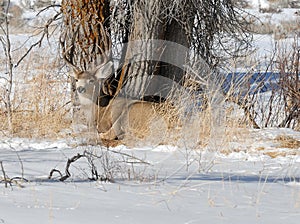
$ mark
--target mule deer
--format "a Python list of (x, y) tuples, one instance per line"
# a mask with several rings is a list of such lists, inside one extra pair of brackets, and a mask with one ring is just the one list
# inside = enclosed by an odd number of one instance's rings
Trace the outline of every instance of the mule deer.
[[(74, 77), (76, 81), (76, 88), (81, 106), (87, 116), (88, 121), (91, 126), (96, 128), (102, 139), (111, 140), (124, 138), (125, 134), (132, 132), (139, 137), (145, 137), (148, 135), (152, 128), (159, 124), (159, 129), (165, 129), (169, 126), (168, 119), (156, 110), (157, 104), (151, 102), (147, 102), (124, 97), (120, 97), (120, 95), (124, 95), (128, 93), (128, 89), (124, 88), (117, 94), (109, 88), (108, 84), (113, 76), (113, 63), (110, 59), (111, 39), (102, 25), (101, 28), (101, 43), (96, 45), (100, 53), (96, 59), (84, 61), (88, 63), (92, 61), (97, 64), (97, 59), (102, 59), (102, 64), (98, 65), (93, 69), (88, 69), (83, 71), (74, 65), (73, 60), (70, 59), (73, 52), (69, 52), (68, 48), (63, 50), (63, 55), (65, 60), (74, 70)], [(160, 80), (156, 80), (148, 91), (151, 93), (147, 95), (153, 96), (156, 91), (156, 83), (160, 83)], [(159, 90), (160, 94), (165, 87), (164, 86)]]
[(123, 139), (125, 135), (129, 133), (134, 135), (137, 137), (142, 138), (147, 136), (151, 130), (156, 131), (167, 131), (169, 124), (168, 120), (164, 114), (158, 112), (156, 103), (130, 99), (123, 97), (111, 96), (105, 84), (108, 78), (111, 76), (113, 63), (110, 61), (97, 66), (93, 71), (88, 71), (80, 72), (75, 70), (74, 78), (76, 79), (76, 87), (81, 105), (88, 114), (88, 119), (91, 124), (95, 124), (97, 130), (100, 134), (100, 138), (106, 140)]

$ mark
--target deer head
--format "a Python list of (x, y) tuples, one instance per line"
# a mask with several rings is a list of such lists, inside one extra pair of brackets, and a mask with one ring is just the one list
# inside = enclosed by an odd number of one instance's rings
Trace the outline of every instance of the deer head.
[(80, 71), (74, 68), (74, 73), (73, 77), (75, 78), (76, 84), (76, 90), (78, 94), (80, 102), (83, 105), (96, 104), (100, 106), (106, 106), (108, 103), (111, 97), (107, 88), (106, 81), (112, 74), (112, 69), (113, 63), (110, 61), (101, 64), (91, 71)]
[[(112, 45), (111, 40), (109, 34), (105, 28), (102, 23), (99, 23), (99, 30), (96, 31), (99, 32), (92, 41), (92, 39), (86, 42), (92, 43), (88, 46), (81, 41), (75, 41), (78, 40), (74, 37), (75, 38), (66, 42), (66, 37), (61, 38), (62, 52), (63, 57), (65, 61), (73, 70), (73, 74), (71, 74), (77, 82), (75, 87), (79, 97), (81, 104), (86, 105), (93, 103), (99, 104), (99, 98), (104, 97), (111, 94), (108, 93), (109, 88), (107, 84), (109, 82), (109, 78), (113, 78), (112, 74), (112, 70), (113, 63), (111, 60), (111, 49)], [(80, 30), (80, 25), (78, 25), (77, 29)], [(100, 65), (99, 62), (103, 62)]]

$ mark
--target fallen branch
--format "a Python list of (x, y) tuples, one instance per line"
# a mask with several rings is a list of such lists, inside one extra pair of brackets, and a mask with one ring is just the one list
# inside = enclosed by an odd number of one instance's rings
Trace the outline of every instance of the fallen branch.
[(60, 176), (61, 176), (59, 180), (63, 182), (64, 181), (70, 177), (71, 175), (69, 171), (70, 165), (75, 162), (79, 159), (83, 157), (87, 157), (83, 154), (79, 154), (79, 153), (75, 156), (74, 156), (70, 159), (68, 159), (65, 170), (65, 175), (61, 175), (63, 174), (58, 170), (56, 169), (52, 169), (49, 175), (48, 179), (51, 179), (53, 174), (54, 173), (56, 172), (60, 174)]
[(0, 180), (1, 182), (3, 181), (5, 185), (5, 188), (7, 188), (9, 183), (10, 187), (11, 186), (14, 184), (21, 188), (25, 187), (24, 186), (20, 184), (18, 180), (22, 180), (26, 182), (27, 182), (29, 181), (22, 177), (17, 177), (9, 178), (6, 174), (3, 164), (2, 160), (1, 162), (0, 160), (0, 166), (2, 171), (3, 177), (2, 179), (0, 176)]
[[(59, 170), (57, 169), (52, 169), (49, 174), (48, 179), (52, 179), (54, 174), (54, 173), (58, 173), (60, 177), (58, 180), (63, 182), (64, 181), (71, 177), (71, 174), (69, 170), (72, 163), (74, 163), (81, 158), (86, 158), (88, 162), (88, 164), (91, 168), (92, 177), (87, 179), (92, 180), (96, 180), (113, 182), (113, 176), (110, 172), (110, 169), (107, 169), (106, 165), (107, 161), (106, 162), (107, 159), (104, 154), (103, 154), (99, 156), (85, 150), (82, 154), (79, 153), (71, 158), (68, 159), (65, 168), (65, 174), (61, 174), (63, 173)], [(134, 156), (129, 154), (113, 150), (107, 149), (106, 152), (108, 152), (116, 154), (136, 160), (136, 162), (130, 162), (125, 160), (122, 162), (132, 164), (136, 163), (140, 163), (148, 165), (150, 165), (150, 163), (146, 162), (145, 161)], [(104, 163), (102, 160), (102, 167), (104, 171), (104, 175), (99, 175), (98, 172), (96, 165), (95, 167), (94, 159), (106, 160), (105, 161)]]
[(92, 160), (92, 157), (100, 158), (102, 158), (86, 151), (84, 151), (83, 154), (78, 154), (67, 160), (66, 166), (65, 169), (65, 174), (63, 175), (60, 170), (54, 169), (51, 170), (49, 175), (47, 179), (51, 179), (54, 173), (59, 173), (60, 176), (59, 181), (64, 181), (70, 177), (71, 177), (71, 174), (69, 170), (71, 164), (75, 162), (81, 158), (86, 158), (90, 166), (91, 166), (92, 178), (89, 178), (89, 180), (95, 180), (108, 181), (112, 181), (108, 178), (104, 178), (99, 176), (97, 170), (97, 169)]

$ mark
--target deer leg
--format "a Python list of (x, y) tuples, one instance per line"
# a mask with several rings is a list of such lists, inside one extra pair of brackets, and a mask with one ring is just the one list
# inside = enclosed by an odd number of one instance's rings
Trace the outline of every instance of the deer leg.
[(123, 138), (124, 136), (124, 132), (120, 124), (118, 123), (119, 122), (115, 123), (109, 131), (105, 132), (100, 134), (100, 138), (107, 140), (112, 140), (119, 139), (119, 140)]
[(128, 116), (126, 112), (125, 114), (122, 113), (113, 124), (111, 128), (106, 132), (100, 134), (100, 136), (102, 139), (111, 140), (115, 140), (116, 138), (121, 139), (124, 137), (124, 126), (127, 126), (125, 125), (128, 121), (127, 116)]
[(114, 140), (118, 137), (115, 132), (113, 128), (110, 128), (107, 132), (101, 133), (100, 134), (100, 138), (106, 140)]

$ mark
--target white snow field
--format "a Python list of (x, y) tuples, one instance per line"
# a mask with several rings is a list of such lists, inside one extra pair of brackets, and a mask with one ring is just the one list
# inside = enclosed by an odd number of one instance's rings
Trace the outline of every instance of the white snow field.
[[(270, 128), (259, 130), (236, 130), (219, 141), (212, 136), (211, 143), (205, 147), (188, 147), (197, 143), (187, 142), (187, 146), (181, 148), (167, 145), (133, 148), (122, 146), (108, 149), (98, 146), (79, 146), (80, 140), (69, 137), (54, 139), (49, 139), (5, 137), (5, 133), (0, 129), (0, 159), (3, 169), (0, 165), (0, 224), (41, 224), (45, 223), (54, 224), (126, 224), (207, 224), (211, 223), (246, 224), (298, 224), (300, 219), (300, 133), (289, 129)], [(38, 53), (28, 65), (26, 70), (18, 67), (15, 71), (19, 76), (14, 78), (24, 87), (24, 82), (46, 71), (54, 77), (52, 67), (46, 68), (40, 65), (40, 70), (33, 69), (39, 63), (45, 61), (50, 64), (54, 58), (49, 59), (48, 54), (53, 56), (58, 53), (39, 49)], [(60, 170), (64, 175), (67, 160), (83, 152), (94, 154), (90, 158), (97, 169), (99, 175), (115, 177), (110, 181), (91, 181), (91, 164), (86, 158), (82, 158), (71, 164), (69, 171), (71, 176), (63, 182), (59, 181), (60, 175), (55, 171), (51, 179), (47, 179), (52, 169)], [(272, 35), (254, 35), (258, 58), (272, 53), (273, 41)], [(11, 36), (14, 48), (25, 42), (29, 45), (35, 42), (36, 37), (27, 40), (27, 34), (16, 34)], [(284, 18), (297, 19), (292, 9), (286, 9), (280, 14), (273, 14), (271, 20), (275, 23)], [(0, 57), (3, 62), (0, 66), (0, 74), (6, 74), (2, 48), (0, 48)], [(253, 0), (252, 11), (258, 14), (258, 0)], [(35, 14), (25, 10), (24, 18), (30, 19)], [(0, 93), (6, 83), (1, 75), (0, 80)], [(292, 145), (282, 144), (285, 138), (292, 141)], [(260, 1), (262, 7), (268, 7), (269, 1)], [(13, 3), (19, 4), (22, 0), (14, 0)], [(56, 51), (54, 42), (51, 50)], [(63, 93), (69, 95), (69, 88)]]
[[(75, 146), (74, 142), (66, 140), (55, 141), (51, 140), (5, 139), (0, 139), (0, 156), (6, 175), (10, 178), (23, 176), (26, 180), (15, 179), (12, 185), (5, 186), (3, 179), (0, 183), (0, 223), (11, 224), (25, 223), (29, 224), (40, 223), (150, 223), (259, 223), (299, 223), (300, 213), (300, 148), (281, 148), (276, 140), (277, 136), (289, 136), (300, 141), (300, 133), (287, 129), (267, 129), (265, 130), (252, 130), (242, 142), (237, 141), (223, 146), (234, 148), (231, 153), (222, 153), (209, 149), (194, 150), (177, 148), (171, 146), (143, 147), (136, 149), (131, 149), (121, 146), (109, 149), (119, 153), (108, 153), (106, 149), (95, 146)], [(115, 176), (114, 182), (89, 181), (90, 169), (83, 158), (71, 164), (70, 169), (71, 177), (64, 182), (58, 181), (58, 174), (53, 174), (52, 180), (48, 179), (49, 172), (54, 168), (59, 169), (63, 174), (67, 159), (85, 150), (99, 156), (94, 162), (99, 171), (102, 166), (112, 170)], [(99, 159), (101, 155), (106, 155), (106, 163)], [(148, 163), (143, 163), (132, 157), (136, 157)]]

